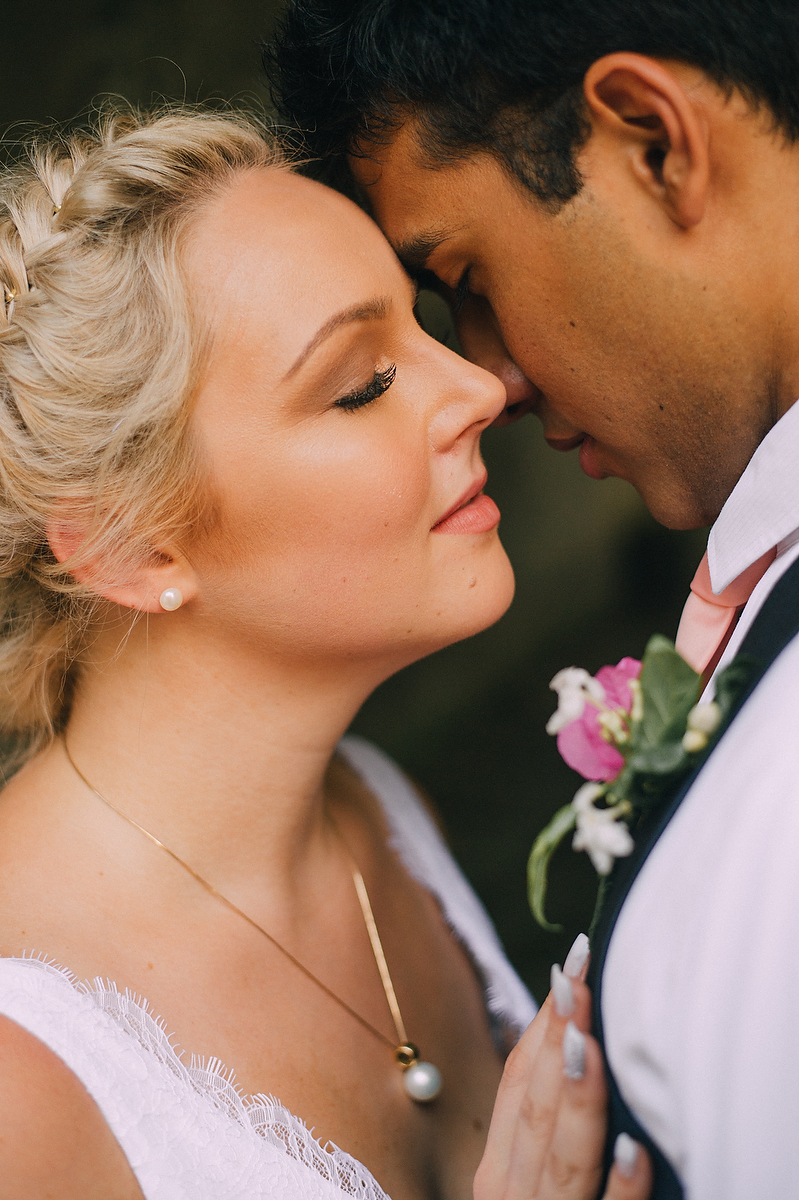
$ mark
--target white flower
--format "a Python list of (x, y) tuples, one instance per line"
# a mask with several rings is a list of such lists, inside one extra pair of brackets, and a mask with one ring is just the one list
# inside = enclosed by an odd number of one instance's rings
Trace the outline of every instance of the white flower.
[(690, 711), (687, 718), (687, 728), (682, 740), (683, 749), (688, 753), (695, 753), (705, 749), (710, 735), (715, 732), (722, 718), (722, 713), (718, 704), (713, 701), (696, 704)]
[(602, 876), (610, 873), (615, 858), (627, 856), (632, 852), (634, 844), (628, 828), (619, 818), (619, 814), (613, 809), (597, 809), (593, 803), (605, 790), (601, 784), (588, 782), (579, 789), (572, 802), (576, 815), (577, 828), (572, 843), (574, 849), (587, 851), (596, 870)]
[(687, 728), (709, 735), (715, 732), (721, 720), (722, 714), (719, 705), (713, 701), (696, 704), (690, 711), (687, 718)]
[(708, 742), (708, 735), (701, 730), (688, 728), (683, 736), (682, 741), (682, 746), (686, 753), (696, 753), (704, 749)]
[(572, 801), (572, 806), (579, 817), (581, 815), (593, 810), (594, 801), (602, 795), (606, 789), (602, 784), (595, 782), (587, 782), (579, 788)]
[(605, 701), (605, 691), (601, 684), (584, 669), (571, 667), (559, 671), (550, 683), (550, 689), (558, 693), (558, 708), (546, 724), (546, 731), (550, 734), (557, 734), (568, 725), (582, 716), (586, 702), (590, 700), (599, 705)]
[(632, 706), (630, 714), (630, 722), (636, 723), (642, 720), (644, 711), (643, 692), (640, 679), (629, 679), (628, 684), (632, 697)]

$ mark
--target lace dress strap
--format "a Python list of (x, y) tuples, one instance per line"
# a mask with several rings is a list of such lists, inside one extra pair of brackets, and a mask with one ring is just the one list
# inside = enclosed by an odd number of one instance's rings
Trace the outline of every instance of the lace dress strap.
[(38, 957), (0, 959), (0, 1011), (37, 1037), (64, 1061), (94, 1098), (132, 1167), (146, 1200), (322, 1200), (388, 1200), (383, 1191), (364, 1166), (333, 1145), (321, 1146), (307, 1127), (271, 1096), (242, 1097), (232, 1076), (217, 1059), (184, 1061), (160, 1021), (155, 1019), (145, 1002), (101, 979), (82, 985), (67, 971)]

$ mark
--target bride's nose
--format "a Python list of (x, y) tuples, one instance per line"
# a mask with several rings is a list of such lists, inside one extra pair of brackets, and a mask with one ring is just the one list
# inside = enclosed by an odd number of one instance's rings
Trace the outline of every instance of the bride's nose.
[(454, 361), (438, 389), (436, 410), (431, 423), (431, 437), (434, 448), (440, 452), (446, 452), (462, 439), (476, 438), (488, 426), (493, 423), (505, 407), (507, 397), (504, 387), (498, 378), (489, 372), (454, 355)]

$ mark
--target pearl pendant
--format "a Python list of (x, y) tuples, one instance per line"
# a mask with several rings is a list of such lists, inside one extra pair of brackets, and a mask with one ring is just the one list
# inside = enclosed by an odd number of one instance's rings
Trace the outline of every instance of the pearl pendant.
[(396, 1062), (403, 1068), (403, 1084), (408, 1095), (417, 1102), (426, 1103), (435, 1099), (440, 1092), (442, 1085), (442, 1076), (433, 1063), (420, 1061), (418, 1048), (412, 1043), (407, 1042), (398, 1046), (395, 1051)]
[(418, 1061), (406, 1069), (403, 1076), (403, 1083), (406, 1091), (411, 1098), (417, 1102), (424, 1103), (432, 1101), (439, 1095), (442, 1085), (442, 1077), (437, 1067), (430, 1062)]

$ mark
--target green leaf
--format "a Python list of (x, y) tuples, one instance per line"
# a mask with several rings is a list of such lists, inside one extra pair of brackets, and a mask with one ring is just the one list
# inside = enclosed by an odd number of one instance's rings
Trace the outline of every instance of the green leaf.
[(548, 923), (545, 914), (545, 903), (549, 862), (555, 850), (562, 840), (576, 825), (576, 814), (571, 802), (558, 811), (549, 823), (536, 839), (528, 861), (527, 877), (528, 881), (528, 898), (531, 910), (536, 921), (544, 929), (553, 932), (560, 932), (563, 927)]
[(607, 788), (604, 795), (605, 806), (613, 807), (628, 797), (635, 780), (635, 772), (628, 760), (621, 773)]
[(633, 742), (631, 756), (647, 748), (680, 741), (685, 730), (688, 713), (698, 699), (700, 677), (677, 653), (672, 642), (660, 635), (653, 635), (646, 648), (640, 680), (643, 696), (643, 718), (633, 731)]
[(688, 757), (682, 746), (681, 741), (670, 741), (659, 745), (644, 747), (632, 755), (628, 765), (634, 772), (649, 775), (671, 775), (687, 765)]
[(761, 667), (760, 663), (751, 656), (739, 655), (718, 675), (715, 686), (715, 700), (722, 712), (722, 728), (725, 724), (727, 715), (733, 707), (741, 693), (749, 683), (754, 672)]

